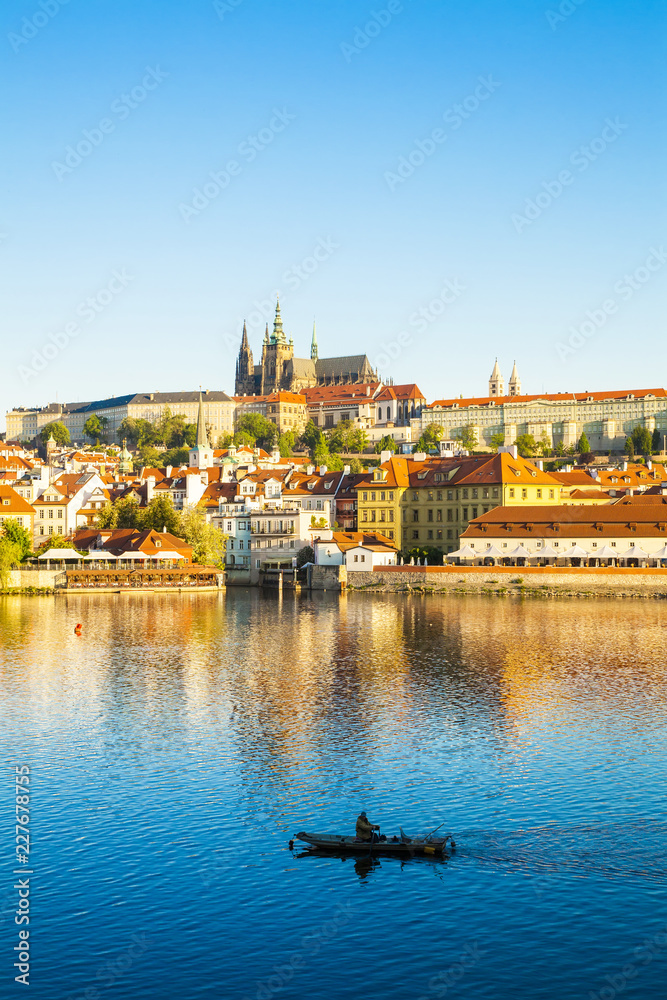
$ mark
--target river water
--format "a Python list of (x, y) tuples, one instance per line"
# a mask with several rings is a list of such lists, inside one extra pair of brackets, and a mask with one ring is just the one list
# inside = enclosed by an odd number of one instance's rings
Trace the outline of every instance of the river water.
[[(446, 998), (512, 1000), (667, 996), (667, 686), (667, 603), (656, 601), (561, 601), (368, 594), (285, 596), (236, 589), (225, 594), (0, 598), (0, 700), (2, 752), (2, 996), (22, 995), (15, 973), (14, 767), (27, 764), (30, 770), (30, 996), (35, 1000), (124, 1000), (130, 998), (401, 1000)], [(362, 807), (384, 832), (424, 833), (443, 821), (458, 843), (449, 859), (377, 860), (313, 856), (287, 842), (297, 831), (350, 832)]]

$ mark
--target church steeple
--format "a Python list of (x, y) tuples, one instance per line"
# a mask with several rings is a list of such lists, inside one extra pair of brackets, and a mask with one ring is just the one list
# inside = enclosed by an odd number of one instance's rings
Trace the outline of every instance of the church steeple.
[(204, 448), (209, 448), (209, 443), (203, 413), (202, 393), (200, 388), (199, 394), (196, 445), (197, 449)]
[(516, 365), (516, 360), (514, 363), (508, 386), (508, 393), (510, 396), (521, 395), (521, 384)]
[(498, 359), (496, 358), (493, 370), (489, 382), (489, 396), (505, 396), (505, 384), (498, 363)]
[(318, 349), (315, 320), (313, 323), (313, 330), (311, 344), (311, 360), (316, 361), (318, 360)]
[(235, 390), (235, 395), (251, 395), (255, 393), (253, 355), (250, 349), (246, 325), (244, 320), (242, 338), (236, 365)]
[(195, 446), (189, 450), (189, 463), (191, 467), (197, 468), (201, 471), (205, 470), (213, 465), (213, 451), (210, 445), (204, 417), (201, 387), (199, 392), (198, 409), (196, 442)]
[(285, 337), (281, 315), (280, 308), (279, 298), (277, 297), (273, 330), (272, 343), (285, 343)]

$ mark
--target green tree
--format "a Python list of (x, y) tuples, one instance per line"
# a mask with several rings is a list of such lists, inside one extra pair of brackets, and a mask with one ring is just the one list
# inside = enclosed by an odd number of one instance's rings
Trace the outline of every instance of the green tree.
[(320, 443), (324, 439), (324, 435), (321, 429), (311, 420), (309, 420), (304, 429), (301, 435), (301, 440), (306, 447), (312, 452)]
[(353, 430), (353, 425), (350, 420), (341, 420), (337, 425), (325, 434), (329, 451), (337, 453), (341, 452), (349, 452), (349, 442), (350, 436)]
[(154, 496), (143, 512), (140, 526), (142, 530), (151, 529), (161, 532), (165, 527), (168, 533), (180, 536), (181, 528), (179, 515), (174, 508), (171, 496)]
[(444, 432), (441, 426), (434, 424), (428, 424), (415, 446), (413, 446), (413, 453), (423, 452), (428, 453), (435, 449)]
[(100, 417), (96, 414), (91, 414), (84, 424), (83, 429), (84, 434), (93, 442), (99, 445), (101, 439), (105, 437), (108, 423), (108, 418), (104, 417)]
[(253, 438), (253, 444), (257, 444), (265, 449), (272, 447), (277, 437), (277, 428), (273, 421), (267, 419), (259, 414), (246, 414), (237, 421), (237, 437), (239, 432), (245, 432)]
[(640, 426), (636, 426), (632, 432), (631, 437), (634, 447), (635, 454), (640, 454), (647, 457), (651, 454), (652, 440), (651, 434), (646, 427)]
[(455, 436), (455, 439), (460, 443), (462, 448), (470, 451), (474, 450), (478, 443), (476, 431), (472, 425), (469, 425), (461, 429)]
[(542, 456), (545, 457), (552, 453), (552, 446), (546, 431), (543, 431), (541, 435), (540, 439), (538, 443), (538, 447)]
[(556, 445), (554, 451), (557, 456), (561, 457), (565, 457), (565, 447), (561, 439)]
[(577, 449), (576, 449), (579, 454), (587, 454), (591, 452), (589, 441), (584, 431), (582, 433), (577, 444)]
[(296, 443), (296, 434), (292, 431), (286, 431), (278, 438), (278, 449), (279, 447), (281, 457), (286, 458), (290, 456)]
[(350, 474), (358, 474), (363, 473), (364, 469), (361, 462), (358, 458), (354, 457), (348, 463), (350, 470)]
[(45, 445), (50, 436), (53, 436), (55, 443), (61, 447), (70, 444), (70, 433), (67, 427), (60, 421), (54, 421), (44, 426), (40, 432), (40, 438)]
[(10, 582), (10, 572), (21, 563), (22, 554), (20, 545), (4, 534), (0, 539), (0, 586), (4, 589), (8, 589)]
[(2, 538), (11, 542), (16, 545), (20, 553), (20, 558), (22, 562), (32, 551), (32, 542), (30, 534), (15, 518), (11, 518), (5, 521)]
[(537, 443), (533, 435), (527, 433), (518, 436), (515, 442), (520, 456), (526, 458), (532, 457), (535, 453), (537, 449)]
[(246, 445), (255, 448), (256, 440), (249, 432), (241, 430), (234, 435), (234, 445), (238, 447)]
[(497, 449), (504, 445), (505, 438), (505, 434), (502, 432), (495, 432), (491, 437), (490, 442), (490, 446), (495, 449)]
[(353, 453), (360, 454), (366, 450), (368, 446), (368, 436), (364, 428), (357, 428), (351, 432), (349, 440), (349, 451)]
[(225, 433), (219, 436), (217, 443), (217, 448), (222, 449), (226, 449), (234, 444), (234, 439), (233, 435), (226, 431)]
[(651, 450), (652, 454), (659, 453), (662, 449), (663, 442), (662, 437), (658, 428), (656, 427), (653, 431), (652, 435), (651, 444)]
[(227, 539), (227, 535), (220, 529), (207, 522), (205, 511), (198, 507), (191, 507), (185, 509), (180, 515), (180, 534), (193, 549), (193, 560), (200, 564), (220, 566), (224, 564)]
[(34, 554), (38, 555), (50, 549), (72, 549), (83, 556), (83, 551), (76, 548), (71, 538), (61, 535), (55, 535), (47, 537)]
[(155, 437), (155, 430), (152, 423), (142, 418), (136, 418), (126, 417), (119, 426), (117, 433), (119, 440), (127, 440), (135, 447), (140, 447), (151, 443)]
[(299, 550), (296, 557), (297, 563), (297, 567), (300, 568), (306, 563), (310, 562), (314, 562), (314, 549), (310, 546), (305, 546)]
[(635, 455), (635, 448), (634, 443), (631, 437), (627, 437), (626, 440), (624, 450), (630, 459), (633, 459)]
[(379, 454), (383, 451), (389, 451), (393, 454), (395, 454), (397, 450), (397, 444), (391, 435), (385, 435), (378, 441), (374, 447), (374, 452)]

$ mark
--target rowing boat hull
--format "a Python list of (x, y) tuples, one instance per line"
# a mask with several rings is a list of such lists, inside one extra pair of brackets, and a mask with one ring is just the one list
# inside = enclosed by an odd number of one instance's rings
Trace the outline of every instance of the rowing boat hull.
[(451, 838), (448, 834), (445, 838), (435, 838), (426, 840), (412, 839), (406, 842), (398, 838), (390, 838), (381, 841), (367, 842), (361, 841), (351, 836), (320, 834), (309, 834), (305, 832), (296, 833), (296, 839), (302, 841), (314, 849), (348, 853), (382, 855), (402, 855), (406, 856), (443, 854)]

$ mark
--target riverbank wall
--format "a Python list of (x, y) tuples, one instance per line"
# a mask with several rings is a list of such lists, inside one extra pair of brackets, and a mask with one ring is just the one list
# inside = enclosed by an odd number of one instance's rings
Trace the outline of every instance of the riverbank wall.
[(445, 566), (398, 566), (394, 567), (378, 567), (374, 571), (348, 573), (346, 589), (384, 592), (417, 593), (488, 594), (497, 596), (522, 595), (547, 598), (558, 597), (603, 597), (667, 599), (667, 571), (654, 569), (603, 567), (596, 568), (578, 567), (470, 567)]

